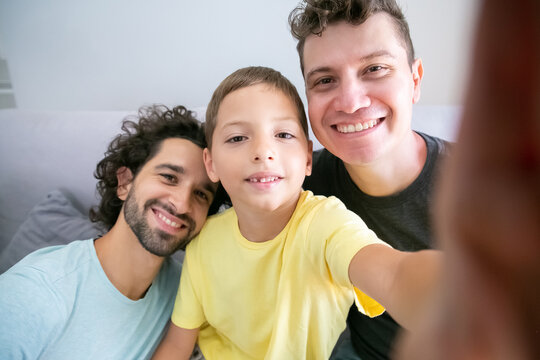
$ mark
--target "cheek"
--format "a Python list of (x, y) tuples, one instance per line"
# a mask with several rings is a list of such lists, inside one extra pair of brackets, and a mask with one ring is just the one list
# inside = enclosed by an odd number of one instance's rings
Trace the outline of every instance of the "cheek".
[(316, 136), (318, 136), (318, 129), (322, 127), (322, 119), (324, 115), (324, 111), (323, 111), (322, 107), (320, 107), (318, 103), (314, 102), (312, 102), (308, 107), (308, 118), (311, 128)]
[(310, 120), (315, 119), (319, 119), (322, 117), (322, 113), (324, 109), (329, 103), (328, 96), (324, 96), (321, 94), (313, 94), (307, 96), (308, 104), (308, 113)]
[(404, 103), (408, 103), (412, 104), (414, 100), (414, 83), (411, 77), (407, 76), (402, 77), (398, 78), (390, 85), (391, 89), (390, 92), (395, 102)]
[(196, 214), (193, 215), (193, 219), (195, 222), (197, 231), (199, 231), (203, 226), (206, 220), (209, 208), (209, 206), (200, 206), (197, 210)]

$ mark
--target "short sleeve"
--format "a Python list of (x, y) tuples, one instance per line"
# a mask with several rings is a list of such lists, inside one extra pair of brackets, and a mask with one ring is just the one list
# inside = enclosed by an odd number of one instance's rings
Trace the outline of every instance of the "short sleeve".
[(353, 258), (363, 247), (373, 244), (386, 244), (376, 236), (374, 232), (370, 230), (360, 217), (356, 214), (346, 209), (344, 205), (334, 197), (330, 197), (317, 212), (313, 219), (310, 232), (314, 236), (324, 236), (324, 258), (332, 277), (336, 283), (342, 286), (354, 288), (355, 296), (355, 302), (359, 310), (366, 315), (373, 317), (379, 315), (384, 312), (384, 308), (377, 302), (352, 285), (349, 276), (349, 266)]
[(36, 270), (22, 268), (36, 274), (29, 276), (28, 272), (20, 271), (15, 267), (0, 276), (0, 317), (2, 324), (0, 328), (0, 352), (3, 357), (11, 359), (23, 359), (38, 358), (47, 346), (56, 338), (58, 331), (62, 326), (63, 313), (57, 301), (57, 297), (48, 284)]
[(183, 266), (177, 294), (171, 319), (176, 326), (187, 329), (193, 329), (198, 328), (206, 322), (206, 321), (200, 300), (196, 293), (194, 285), (198, 283), (192, 279), (194, 269), (191, 268), (191, 264), (194, 263), (193, 259), (193, 255), (190, 249), (192, 244), (190, 244), (186, 250), (186, 255)]

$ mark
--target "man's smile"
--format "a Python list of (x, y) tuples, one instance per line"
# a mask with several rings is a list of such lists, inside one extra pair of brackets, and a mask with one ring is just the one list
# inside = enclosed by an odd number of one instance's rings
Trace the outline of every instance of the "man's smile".
[(382, 118), (378, 118), (363, 122), (361, 121), (354, 123), (344, 124), (340, 124), (332, 125), (332, 128), (336, 129), (340, 133), (346, 133), (361, 132), (368, 129), (372, 128), (376, 126), (385, 119), (384, 117)]

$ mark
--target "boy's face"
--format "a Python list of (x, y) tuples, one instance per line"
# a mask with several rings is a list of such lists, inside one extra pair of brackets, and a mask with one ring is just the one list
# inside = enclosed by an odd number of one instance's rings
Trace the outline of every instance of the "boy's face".
[(133, 181), (130, 181), (131, 174), (128, 169), (129, 176), (125, 181), (120, 179), (126, 174), (119, 175), (119, 183), (128, 183), (119, 187), (119, 197), (125, 201), (123, 214), (126, 222), (137, 237), (144, 248), (155, 255), (162, 256), (170, 255), (199, 232), (206, 218), (209, 207), (213, 199), (217, 186), (211, 182), (206, 173), (202, 160), (202, 149), (188, 140), (176, 138), (165, 139), (161, 144), (159, 152), (142, 167)]
[(385, 155), (395, 155), (399, 145), (411, 131), (412, 105), (420, 99), (420, 83), (423, 72), (420, 60), (416, 60), (411, 67), (408, 62), (407, 53), (390, 17), (384, 13), (376, 13), (363, 23), (355, 26), (342, 22), (331, 25), (320, 36), (312, 35), (306, 39), (304, 50), (305, 81), (310, 123), (315, 135), (323, 146), (346, 163), (360, 166), (372, 163), (379, 159), (384, 159)]
[(205, 148), (204, 155), (206, 169), (212, 181), (220, 181), (231, 198), (233, 205), (237, 210), (261, 211), (272, 211), (296, 205), (304, 178), (311, 173), (312, 145), (306, 138), (299, 121), (296, 107), (284, 93), (266, 84), (257, 84), (234, 91), (224, 98), (218, 110), (216, 126), (212, 138), (213, 143), (211, 151)]

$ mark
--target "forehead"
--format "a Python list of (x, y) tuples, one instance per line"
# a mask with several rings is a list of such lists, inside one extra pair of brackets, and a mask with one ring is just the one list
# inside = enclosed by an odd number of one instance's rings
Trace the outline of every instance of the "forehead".
[(216, 128), (220, 128), (232, 122), (253, 122), (259, 120), (268, 119), (279, 120), (300, 122), (297, 109), (293, 101), (281, 90), (269, 84), (262, 83), (253, 85), (236, 90), (226, 95), (219, 107), (218, 111)]
[(141, 170), (150, 170), (161, 165), (166, 164), (182, 167), (186, 170), (190, 170), (196, 173), (201, 171), (201, 168), (204, 172), (204, 167), (202, 159), (202, 149), (189, 140), (177, 138), (170, 138), (162, 141), (156, 154), (145, 164)]
[(313, 69), (321, 66), (338, 65), (351, 61), (351, 59), (359, 59), (367, 57), (375, 53), (388, 53), (397, 58), (406, 58), (406, 51), (395, 24), (391, 17), (383, 12), (379, 12), (371, 16), (363, 23), (359, 25), (354, 25), (344, 22), (339, 22), (328, 26), (323, 32), (321, 36), (313, 35), (308, 36), (305, 41), (303, 54), (305, 74), (309, 73)]

